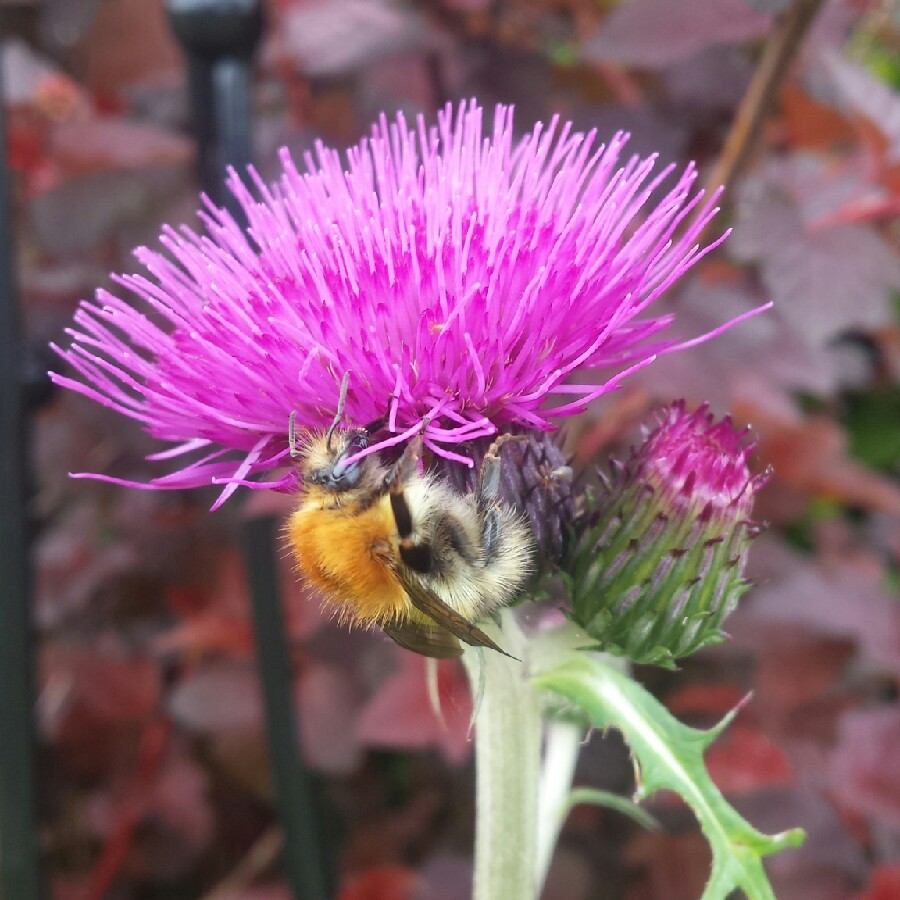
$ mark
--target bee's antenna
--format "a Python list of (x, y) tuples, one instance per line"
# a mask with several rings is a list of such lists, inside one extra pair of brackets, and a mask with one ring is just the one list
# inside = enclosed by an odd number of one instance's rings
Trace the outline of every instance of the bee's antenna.
[(342, 378), (336, 415), (326, 434), (326, 445), (330, 451), (331, 439), (335, 430), (339, 426), (342, 419), (349, 384), (350, 374), (348, 370)]
[(291, 411), (289, 418), (288, 440), (289, 448), (291, 458), (298, 458), (303, 452), (297, 447), (296, 432), (296, 411)]

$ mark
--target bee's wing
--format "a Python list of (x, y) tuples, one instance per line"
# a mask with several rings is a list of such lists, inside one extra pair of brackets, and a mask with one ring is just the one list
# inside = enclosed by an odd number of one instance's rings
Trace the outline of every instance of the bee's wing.
[(382, 626), (383, 631), (399, 645), (422, 655), (438, 659), (457, 658), (462, 655), (462, 649), (456, 637), (448, 631), (438, 625), (407, 620), (402, 622), (388, 623)]
[(488, 635), (453, 609), (419, 581), (407, 576), (401, 567), (395, 573), (409, 597), (414, 607), (427, 616), (443, 629), (469, 645), (487, 647), (508, 656)]

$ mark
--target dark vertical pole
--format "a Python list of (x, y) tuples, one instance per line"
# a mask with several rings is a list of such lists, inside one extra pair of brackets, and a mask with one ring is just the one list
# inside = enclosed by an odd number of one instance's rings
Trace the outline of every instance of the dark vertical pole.
[(27, 534), (27, 426), (23, 390), (25, 355), (21, 333), (14, 263), (9, 180), (6, 157), (5, 111), (0, 101), (0, 896), (5, 900), (39, 900), (42, 893), (34, 766), (35, 743), (32, 626), (30, 614), (30, 570)]
[[(268, 750), (277, 811), (285, 836), (285, 867), (288, 884), (295, 900), (326, 900), (330, 896), (329, 867), (325, 857), (314, 781), (304, 767), (299, 752), (290, 655), (277, 581), (275, 522), (270, 518), (254, 518), (245, 522), (243, 539), (251, 590), (258, 668), (262, 685)], [(224, 186), (225, 165), (231, 165), (241, 172), (251, 159), (251, 59), (263, 25), (259, 0), (166, 0), (172, 24), (188, 55), (193, 120), (198, 143), (198, 161), (202, 189), (218, 204), (226, 207), (240, 223), (244, 213)]]
[[(249, 66), (242, 61), (232, 57), (226, 57), (216, 61), (211, 71), (214, 100), (214, 109), (218, 133), (218, 171), (217, 182), (221, 186), (225, 164), (233, 165), (238, 171), (243, 171), (252, 158), (250, 109), (251, 105), (251, 74)], [(224, 190), (223, 204), (240, 223), (244, 220), (243, 211), (231, 193)]]
[(225, 166), (230, 164), (240, 171), (251, 161), (251, 77), (252, 61), (263, 27), (261, 0), (166, 0), (171, 26), (187, 54), (192, 123), (198, 146), (198, 171), (202, 189), (216, 202), (229, 207), (232, 213), (238, 212), (224, 186)]
[(216, 140), (216, 118), (214, 112), (214, 99), (212, 79), (212, 60), (195, 53), (189, 53), (187, 60), (189, 98), (191, 113), (191, 123), (196, 143), (198, 181), (201, 187), (213, 200), (221, 205), (225, 192), (222, 177), (222, 169), (218, 157), (218, 148)]
[(275, 522), (271, 517), (250, 519), (244, 527), (244, 547), (248, 565), (259, 668), (264, 701), (267, 743), (274, 791), (280, 821), (285, 833), (285, 861), (287, 878), (295, 900), (326, 900), (329, 896), (322, 836), (317, 813), (317, 793), (315, 783), (301, 761), (297, 745), (297, 720), (293, 698), (293, 682), (289, 651), (277, 580)]

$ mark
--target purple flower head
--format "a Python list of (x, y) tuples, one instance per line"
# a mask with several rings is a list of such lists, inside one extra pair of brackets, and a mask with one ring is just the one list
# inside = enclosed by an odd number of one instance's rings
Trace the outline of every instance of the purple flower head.
[[(53, 380), (143, 423), (150, 435), (175, 445), (150, 459), (198, 458), (142, 487), (179, 488), (218, 483), (226, 485), (217, 505), (249, 478), (287, 463), (287, 417), (296, 410), (298, 426), (324, 428), (333, 418), (343, 375), (351, 373), (345, 420), (364, 424), (389, 412), (387, 437), (370, 452), (422, 432), (427, 446), (443, 457), (468, 461), (453, 447), (515, 425), (547, 431), (553, 419), (575, 413), (657, 355), (711, 336), (680, 344), (657, 336), (672, 320), (671, 314), (644, 315), (655, 299), (715, 245), (700, 249), (697, 240), (716, 210), (693, 189), (697, 171), (689, 165), (654, 208), (646, 205), (673, 168), (653, 174), (656, 158), (621, 157), (628, 136), (617, 134), (606, 145), (554, 119), (514, 142), (511, 108), (497, 106), (492, 132), (484, 131), (481, 108), (473, 101), (439, 115), (437, 127), (382, 119), (345, 158), (320, 144), (302, 173), (284, 151), (282, 179), (268, 187), (251, 168), (252, 190), (232, 171), (228, 183), (250, 222), (245, 232), (227, 212), (206, 201), (201, 217), (207, 234), (166, 227), (161, 237), (165, 254), (142, 247), (134, 253), (150, 275), (120, 275), (115, 281), (142, 300), (141, 308), (102, 289), (76, 313), (71, 346), (59, 352), (81, 379), (52, 374)], [(575, 372), (598, 373), (589, 385), (569, 382)], [(288, 486), (286, 478), (252, 485)]]
[(678, 401), (660, 413), (656, 427), (649, 435), (634, 458), (632, 478), (649, 486), (657, 497), (659, 506), (679, 518), (696, 518), (700, 521), (717, 521), (731, 526), (749, 518), (757, 492), (768, 479), (768, 474), (752, 475), (747, 461), (755, 446), (749, 439), (749, 430), (736, 431), (729, 416), (716, 422), (705, 404), (692, 413), (686, 412), (684, 401)]

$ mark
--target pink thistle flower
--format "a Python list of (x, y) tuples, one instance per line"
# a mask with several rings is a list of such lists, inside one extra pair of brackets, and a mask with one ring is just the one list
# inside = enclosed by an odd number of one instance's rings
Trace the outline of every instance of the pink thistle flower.
[[(492, 134), (484, 133), (481, 108), (473, 101), (439, 114), (437, 127), (381, 119), (367, 139), (348, 151), (345, 166), (337, 152), (320, 145), (302, 173), (283, 150), (281, 180), (269, 187), (250, 169), (254, 194), (233, 170), (227, 181), (250, 223), (246, 231), (206, 199), (200, 215), (207, 234), (165, 227), (160, 240), (167, 254), (140, 247), (134, 253), (150, 275), (119, 275), (115, 281), (143, 301), (141, 308), (104, 290), (78, 308), (69, 349), (55, 348), (81, 379), (50, 373), (53, 380), (143, 423), (150, 435), (175, 445), (150, 459), (200, 458), (146, 484), (89, 476), (146, 488), (180, 488), (224, 483), (218, 506), (240, 485), (287, 488), (291, 478), (256, 483), (248, 479), (286, 463), (288, 414), (295, 410), (299, 426), (324, 428), (334, 415), (342, 376), (352, 373), (345, 417), (355, 424), (375, 420), (389, 408), (389, 437), (367, 449), (371, 453), (422, 431), (426, 445), (443, 457), (468, 462), (453, 446), (515, 425), (550, 431), (553, 419), (574, 414), (660, 354), (707, 339), (734, 322), (685, 344), (657, 337), (672, 322), (672, 314), (643, 315), (659, 296), (725, 236), (702, 250), (696, 242), (717, 209), (693, 189), (697, 170), (690, 164), (654, 208), (644, 208), (674, 167), (653, 174), (656, 158), (621, 157), (628, 136), (620, 133), (605, 145), (555, 119), (514, 142), (511, 108), (497, 106)], [(600, 384), (570, 384), (575, 372), (605, 374)]]
[(729, 416), (716, 422), (705, 404), (690, 414), (682, 401), (678, 401), (659, 415), (657, 426), (648, 436), (634, 460), (630, 478), (652, 491), (669, 518), (713, 522), (715, 527), (730, 527), (749, 519), (756, 495), (769, 478), (769, 474), (753, 475), (749, 469), (748, 458), (756, 446), (749, 439), (749, 430), (736, 431)]

